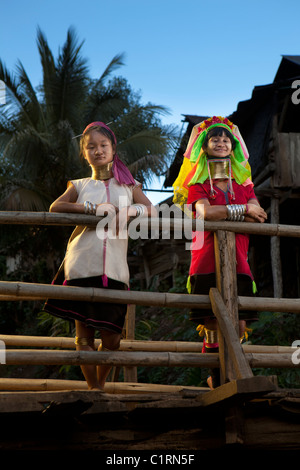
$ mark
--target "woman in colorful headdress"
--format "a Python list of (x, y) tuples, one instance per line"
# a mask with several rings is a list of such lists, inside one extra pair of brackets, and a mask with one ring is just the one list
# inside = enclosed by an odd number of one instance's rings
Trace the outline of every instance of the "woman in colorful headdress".
[[(225, 117), (212, 117), (195, 126), (192, 131), (178, 177), (174, 183), (174, 203), (178, 205), (186, 212), (193, 213), (193, 217), (211, 221), (229, 220), (253, 222), (264, 222), (267, 216), (264, 210), (260, 206), (253, 189), (248, 151), (237, 127)], [(213, 233), (204, 231), (204, 241), (200, 248), (195, 244), (196, 249), (192, 248), (188, 284), (188, 292), (195, 294), (208, 294), (210, 288), (216, 286), (215, 275), (214, 241)], [(255, 283), (247, 260), (249, 241), (248, 234), (236, 234), (236, 250), (238, 294), (248, 296), (255, 292)], [(199, 335), (204, 335), (204, 352), (218, 352), (217, 323), (212, 311), (200, 310), (190, 311), (190, 319), (198, 324)], [(240, 335), (243, 336), (246, 328), (246, 320), (250, 320), (248, 312), (247, 317), (240, 314)], [(212, 374), (213, 387), (218, 386), (218, 377)]]
[[(151, 215), (157, 213), (142, 191), (141, 184), (136, 181), (116, 153), (117, 142), (114, 132), (102, 122), (93, 122), (86, 127), (81, 137), (80, 146), (82, 154), (92, 169), (92, 177), (69, 181), (66, 191), (50, 206), (50, 212), (62, 212), (83, 213), (105, 217), (109, 230), (105, 227), (104, 223), (96, 228), (90, 228), (83, 226), (76, 227), (68, 243), (66, 254), (60, 270), (54, 282), (72, 286), (117, 289), (129, 289), (129, 271), (127, 261), (127, 251), (128, 241), (127, 234), (118, 235), (130, 217)], [(116, 303), (72, 301), (48, 299), (44, 307), (45, 311), (68, 320), (75, 321), (76, 331), (75, 345), (77, 350), (94, 350), (94, 331), (99, 329), (102, 342), (100, 348), (104, 350), (117, 350), (119, 346), (127, 309), (127, 305)], [(81, 368), (90, 389), (103, 389), (111, 366), (83, 365)]]

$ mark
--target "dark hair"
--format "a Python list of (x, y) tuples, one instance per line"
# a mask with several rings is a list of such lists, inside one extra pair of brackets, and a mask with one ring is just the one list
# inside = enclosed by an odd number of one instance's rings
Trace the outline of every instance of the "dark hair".
[(207, 134), (203, 143), (202, 147), (205, 152), (207, 149), (209, 139), (216, 136), (221, 136), (224, 134), (230, 139), (232, 146), (232, 150), (234, 150), (236, 146), (236, 142), (232, 134), (227, 128), (220, 126), (211, 129)]
[(91, 131), (95, 130), (109, 139), (112, 145), (113, 149), (117, 150), (116, 149), (116, 146), (113, 134), (107, 130), (107, 129), (100, 126), (94, 125), (96, 126), (92, 126), (86, 130), (86, 131), (82, 136), (80, 140), (80, 153), (82, 158), (84, 156), (83, 149), (83, 147), (86, 134), (87, 136)]

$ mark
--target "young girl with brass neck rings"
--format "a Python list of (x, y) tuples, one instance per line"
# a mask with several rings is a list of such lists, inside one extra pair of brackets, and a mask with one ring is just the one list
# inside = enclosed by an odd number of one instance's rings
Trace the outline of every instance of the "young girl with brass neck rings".
[[(185, 203), (193, 212), (195, 218), (213, 221), (220, 221), (224, 220), (254, 222), (263, 223), (267, 217), (266, 213), (260, 205), (254, 193), (250, 167), (248, 161), (248, 151), (237, 126), (225, 118), (214, 116), (194, 126), (191, 134), (178, 177), (174, 183), (174, 202), (183, 207)], [(216, 287), (215, 270), (214, 241), (213, 233), (205, 231), (203, 235), (204, 239), (202, 246), (191, 251), (191, 260), (187, 287), (190, 293), (208, 295), (211, 287)], [(238, 294), (246, 296), (254, 295), (256, 288), (248, 261), (249, 235), (242, 233), (236, 233), (236, 261)], [(200, 336), (204, 336), (204, 343), (203, 352), (218, 352), (217, 323), (212, 310), (192, 309), (190, 313), (190, 320), (199, 324), (197, 329)], [(244, 336), (247, 321), (254, 320), (252, 312), (239, 312), (240, 338)], [(219, 371), (213, 371), (208, 383), (213, 388), (219, 385)]]
[[(117, 140), (111, 129), (102, 122), (94, 122), (87, 126), (82, 135), (80, 145), (83, 156), (91, 167), (92, 177), (69, 181), (66, 191), (50, 206), (50, 212), (61, 212), (84, 213), (107, 217), (113, 228), (116, 223), (116, 236), (111, 237), (108, 231), (103, 231), (103, 237), (98, 234), (96, 228), (76, 227), (69, 241), (63, 264), (63, 285), (73, 286), (118, 289), (129, 289), (129, 270), (127, 262), (128, 237), (117, 237), (121, 222), (126, 224), (130, 217), (156, 215), (156, 210), (142, 191), (141, 184), (134, 179), (128, 169), (121, 161), (116, 153)], [(57, 300), (47, 299), (44, 310), (52, 314), (75, 322), (76, 330), (76, 350), (94, 351), (94, 331), (99, 329), (101, 338), (100, 350), (118, 350), (126, 313), (127, 305), (101, 302), (92, 302)], [(81, 368), (90, 390), (103, 390), (111, 366), (82, 365)]]
[[(228, 179), (229, 175), (229, 157), (231, 153), (236, 147), (236, 142), (230, 132), (225, 127), (214, 127), (208, 132), (203, 144), (202, 149), (207, 155), (210, 166), (216, 173), (211, 175), (215, 187), (226, 193), (230, 188)], [(197, 201), (196, 206), (196, 212), (201, 211), (202, 213), (201, 205), (204, 205), (204, 219), (217, 221), (220, 220), (226, 220), (228, 217), (228, 209), (227, 205), (213, 204), (206, 197)], [(247, 212), (244, 216), (244, 221), (249, 222), (264, 222), (267, 217), (265, 212), (260, 206), (254, 193), (253, 193), (247, 202)], [(190, 194), (189, 199), (193, 198)]]

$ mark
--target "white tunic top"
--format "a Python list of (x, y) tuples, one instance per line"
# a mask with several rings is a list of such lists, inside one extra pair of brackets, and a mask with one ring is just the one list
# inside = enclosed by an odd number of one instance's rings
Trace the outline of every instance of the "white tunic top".
[[(124, 283), (129, 287), (129, 271), (127, 259), (128, 238), (120, 238), (112, 237), (109, 232), (101, 230), (98, 223), (98, 229), (84, 227), (81, 232), (70, 239), (67, 250), (64, 262), (65, 278), (69, 280), (73, 279), (103, 275), (103, 274), (110, 278)], [(111, 203), (120, 209), (124, 207), (129, 206), (133, 203), (133, 190), (141, 184), (137, 182), (135, 186), (121, 185), (113, 178), (103, 181), (90, 178), (85, 178), (71, 181), (75, 188), (78, 194), (77, 203), (83, 203), (86, 201), (96, 204), (105, 203)]]

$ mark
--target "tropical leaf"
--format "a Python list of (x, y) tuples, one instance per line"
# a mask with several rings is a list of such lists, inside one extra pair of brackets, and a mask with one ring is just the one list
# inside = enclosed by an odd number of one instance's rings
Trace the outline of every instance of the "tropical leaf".
[(112, 75), (113, 72), (120, 67), (124, 65), (125, 65), (125, 55), (126, 54), (123, 53), (115, 55), (102, 74), (95, 84), (96, 87), (103, 86), (107, 78)]

